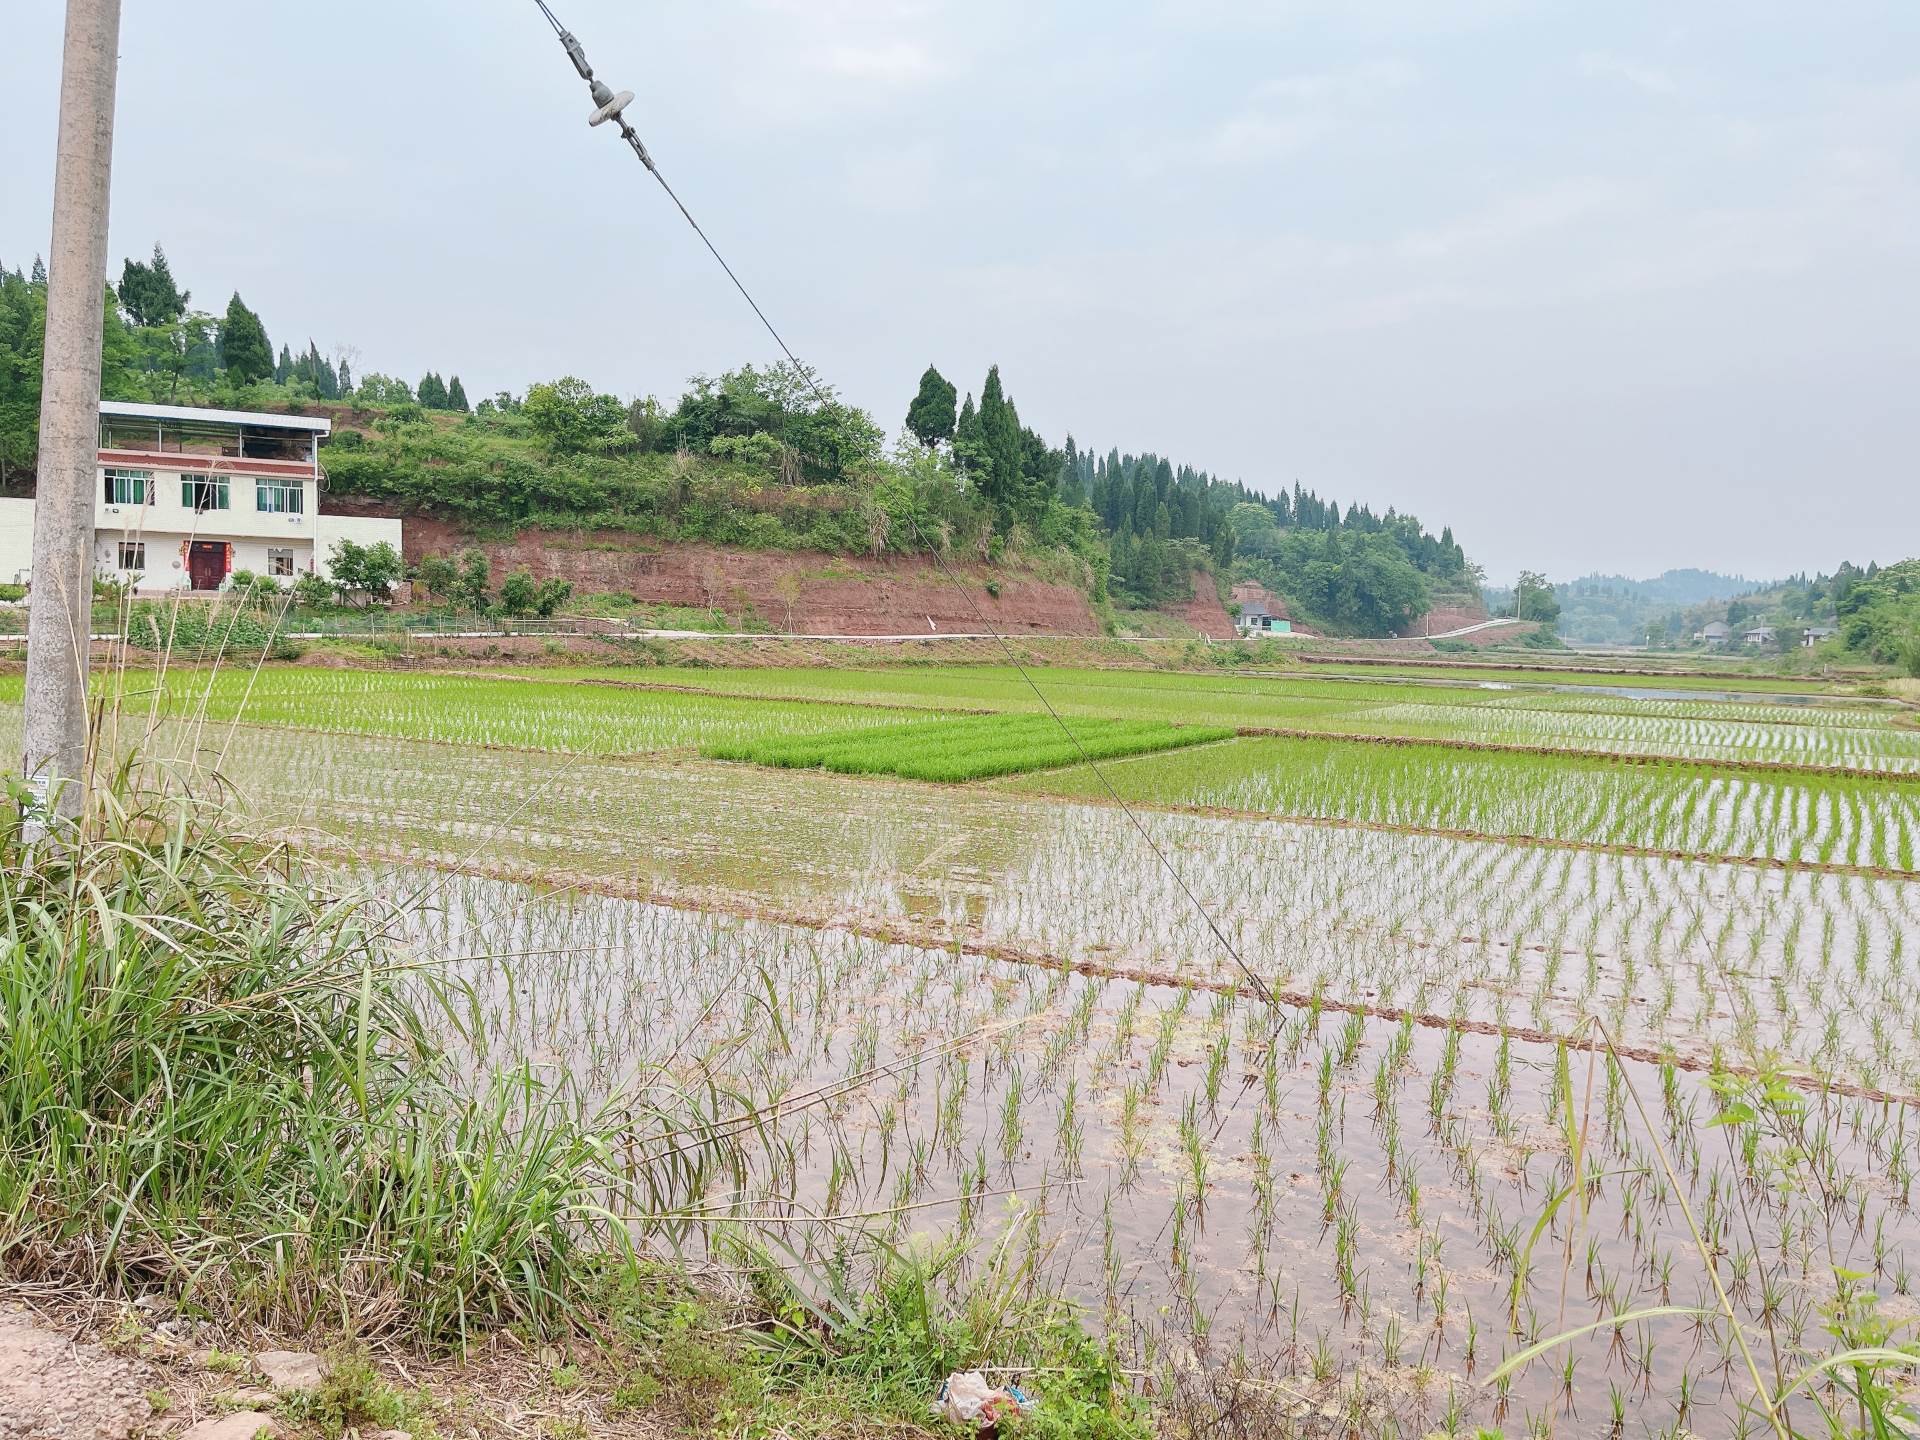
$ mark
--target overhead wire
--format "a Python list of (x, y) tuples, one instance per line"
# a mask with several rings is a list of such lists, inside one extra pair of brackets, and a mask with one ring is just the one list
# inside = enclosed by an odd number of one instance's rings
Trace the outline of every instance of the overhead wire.
[[(1215, 940), (1268, 1008), (1276, 1003), (1271, 987), (1252, 969), (1183, 874), (1115, 786), (1023, 664), (1014, 648), (990, 621), (969, 589), (953, 571), (940, 547), (930, 543), (910, 510), (903, 513), (917, 544), (931, 556), (944, 579), (958, 591), (981, 630), (990, 635), (1042, 707), (1069, 740), (1111, 801), (1116, 805), (1195, 911), (1201, 916)], [(810, 367), (800, 361), (743, 281), (667, 180), (621, 111), (616, 110), (606, 117), (616, 119), (621, 134), (734, 285), (804, 383), (823, 407), (837, 404)], [(561, 23), (544, 0), (535, 0), (585, 79), (595, 87), (596, 100), (606, 91), (593, 77), (577, 40)]]

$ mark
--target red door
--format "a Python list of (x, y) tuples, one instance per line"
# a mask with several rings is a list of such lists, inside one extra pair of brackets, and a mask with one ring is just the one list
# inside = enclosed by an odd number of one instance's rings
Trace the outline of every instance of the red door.
[(222, 542), (208, 542), (194, 541), (191, 545), (188, 561), (191, 588), (196, 591), (213, 591), (219, 589), (225, 578), (226, 545)]

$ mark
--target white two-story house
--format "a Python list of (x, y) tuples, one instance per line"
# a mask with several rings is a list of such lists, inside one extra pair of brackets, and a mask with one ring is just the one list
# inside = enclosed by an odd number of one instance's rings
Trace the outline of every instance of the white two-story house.
[[(236, 569), (288, 583), (311, 572), (326, 576), (330, 552), (341, 539), (402, 546), (400, 520), (322, 515), (320, 443), (332, 430), (328, 418), (105, 401), (100, 406), (94, 557), (96, 574), (131, 584), (138, 593), (218, 590)], [(0, 583), (31, 578), (33, 500), (0, 500)]]

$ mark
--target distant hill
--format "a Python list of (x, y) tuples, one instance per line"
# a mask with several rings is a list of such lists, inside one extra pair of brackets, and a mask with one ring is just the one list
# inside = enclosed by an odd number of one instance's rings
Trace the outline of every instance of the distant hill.
[(1561, 605), (1560, 635), (1569, 642), (1603, 644), (1637, 643), (1643, 639), (1649, 622), (1672, 611), (1747, 595), (1775, 587), (1779, 582), (1754, 580), (1697, 569), (1671, 569), (1656, 578), (1641, 580), (1624, 576), (1595, 574), (1554, 586)]

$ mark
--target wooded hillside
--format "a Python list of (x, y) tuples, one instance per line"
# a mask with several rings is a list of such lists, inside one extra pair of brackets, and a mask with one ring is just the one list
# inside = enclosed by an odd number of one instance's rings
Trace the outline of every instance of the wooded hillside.
[[(1436, 594), (1477, 594), (1477, 576), (1449, 529), (1434, 536), (1414, 517), (1336, 502), (1301, 487), (1229, 481), (1161, 456), (1053, 444), (1023, 422), (997, 366), (966, 394), (929, 366), (893, 442), (869, 414), (844, 402), (817, 374), (787, 363), (694, 377), (672, 405), (648, 395), (627, 403), (571, 375), (472, 402), (458, 373), (430, 371), (413, 384), (376, 371), (355, 375), (348, 351), (273, 345), (263, 321), (235, 292), (219, 314), (195, 309), (158, 246), (149, 261), (128, 260), (104, 295), (103, 392), (106, 398), (334, 414), (337, 433), (322, 454), (331, 492), (456, 521), (480, 534), (540, 527), (625, 532), (658, 540), (880, 556), (938, 549), (992, 563), (1016, 555), (1073, 577), (1096, 605), (1148, 606), (1187, 599), (1200, 571), (1223, 587), (1232, 577), (1256, 578), (1287, 599), (1298, 619), (1332, 633), (1387, 634), (1427, 611)], [(36, 447), (46, 277), (37, 262), (27, 271), (0, 266), (0, 490), (31, 485)]]

